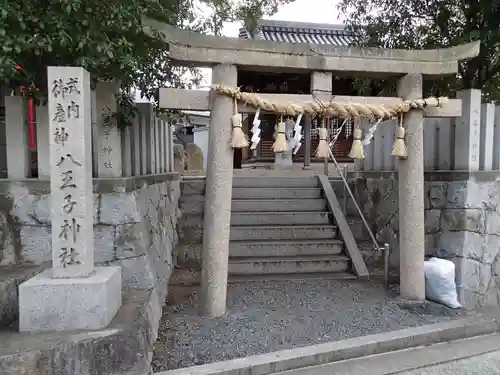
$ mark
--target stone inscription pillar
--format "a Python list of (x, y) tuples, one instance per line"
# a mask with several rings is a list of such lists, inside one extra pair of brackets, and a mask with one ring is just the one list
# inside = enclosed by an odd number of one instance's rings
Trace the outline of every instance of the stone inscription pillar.
[[(233, 150), (231, 146), (231, 136), (232, 132), (231, 117), (233, 113), (233, 99), (212, 93), (211, 116), (210, 120), (205, 197), (201, 284), (201, 304), (202, 314), (212, 317), (219, 317), (225, 313), (226, 307), (229, 244), (233, 171)], [(217, 65), (212, 70), (212, 84), (221, 84), (233, 87), (237, 86), (237, 67), (230, 65)]]
[(49, 148), (51, 200), (52, 248), (52, 269), (48, 269), (19, 285), (19, 328), (21, 332), (46, 331), (63, 331), (101, 329), (109, 325), (121, 305), (121, 267), (94, 267), (93, 215), (94, 209), (93, 201), (90, 81), (89, 73), (80, 67), (48, 67), (49, 96), (47, 137), (49, 141)]
[[(400, 249), (400, 289), (401, 297), (414, 301), (425, 301), (424, 257), (425, 253), (424, 208), (424, 173), (423, 118), (422, 110), (413, 110), (404, 115), (404, 125), (406, 132), (406, 143), (408, 151), (408, 158), (397, 162), (398, 173), (399, 217), (400, 239), (399, 243)], [(398, 85), (398, 96), (406, 100), (416, 99), (422, 97), (422, 76), (418, 74), (409, 74), (399, 80)]]

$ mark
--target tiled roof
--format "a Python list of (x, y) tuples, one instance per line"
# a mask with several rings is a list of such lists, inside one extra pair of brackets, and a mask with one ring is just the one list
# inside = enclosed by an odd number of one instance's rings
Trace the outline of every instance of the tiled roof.
[[(352, 43), (354, 39), (353, 33), (346, 31), (344, 25), (307, 23), (297, 22), (267, 20), (261, 20), (258, 31), (258, 39), (281, 42), (294, 43), (302, 43), (323, 44), (339, 46), (346, 46)], [(246, 28), (241, 28), (239, 32), (239, 38), (248, 39), (253, 39)]]

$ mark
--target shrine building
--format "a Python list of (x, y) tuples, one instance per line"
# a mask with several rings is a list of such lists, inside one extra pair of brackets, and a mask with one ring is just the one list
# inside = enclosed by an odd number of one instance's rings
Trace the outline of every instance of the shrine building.
[[(354, 40), (354, 35), (342, 25), (266, 20), (261, 20), (256, 32), (252, 33), (244, 27), (239, 30), (239, 38), (244, 39), (263, 40), (290, 43), (306, 43), (336, 46), (349, 46)], [(279, 72), (259, 72), (258, 69), (242, 67), (238, 71), (238, 85), (246, 92), (273, 94), (309, 94), (311, 90), (311, 75), (306, 72), (283, 71)], [(235, 165), (237, 169), (240, 159), (242, 164), (262, 163), (273, 162), (275, 157), (272, 147), (274, 142), (275, 126), (278, 120), (275, 114), (260, 114), (261, 140), (256, 150), (244, 149), (235, 151)], [(313, 119), (309, 131), (310, 137), (304, 135), (304, 141), (297, 153), (293, 155), (293, 162), (302, 163), (307, 159), (306, 164), (310, 162), (320, 162), (314, 155), (319, 142), (317, 129), (320, 125), (318, 119)], [(348, 155), (352, 142), (353, 123), (349, 122), (343, 126), (333, 149), (336, 160), (344, 162), (352, 162)], [(342, 95), (355, 96), (359, 93), (353, 88), (353, 78), (342, 78), (334, 76), (332, 84), (333, 91), (332, 95)], [(334, 136), (343, 123), (336, 118), (324, 119), (325, 126), (329, 129), (330, 137)], [(243, 128), (246, 134), (251, 137), (251, 131), (254, 114), (249, 114), (244, 123)], [(309, 148), (305, 144), (310, 140)]]

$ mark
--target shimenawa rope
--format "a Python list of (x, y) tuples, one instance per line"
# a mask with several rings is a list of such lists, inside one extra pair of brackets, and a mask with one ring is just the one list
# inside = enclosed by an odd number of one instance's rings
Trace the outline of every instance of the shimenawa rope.
[(391, 119), (402, 113), (406, 113), (413, 109), (423, 109), (427, 107), (439, 107), (445, 105), (448, 101), (448, 97), (430, 97), (425, 99), (403, 100), (398, 104), (390, 106), (355, 103), (331, 102), (322, 104), (315, 102), (309, 102), (300, 104), (290, 103), (271, 102), (260, 97), (255, 93), (242, 92), (237, 88), (217, 85), (214, 90), (219, 94), (229, 96), (252, 107), (260, 109), (264, 111), (271, 112), (285, 116), (296, 116), (301, 113), (303, 113), (314, 116), (319, 114), (323, 117), (352, 118), (357, 118), (380, 119), (384, 120)]
[[(273, 102), (266, 100), (253, 93), (241, 92), (239, 88), (218, 85), (214, 86), (216, 93), (228, 96), (235, 100), (235, 108), (238, 101), (257, 109), (278, 114), (282, 116), (297, 116), (301, 114), (307, 114), (313, 116), (359, 119), (363, 118), (380, 121), (394, 118), (408, 112), (412, 109), (424, 109), (428, 107), (441, 107), (448, 102), (448, 97), (430, 97), (425, 99), (403, 100), (398, 104), (389, 106), (357, 103), (330, 102), (326, 104), (315, 102), (309, 102), (300, 104)], [(232, 147), (237, 148), (243, 148), (248, 146), (248, 141), (241, 128), (241, 117), (236, 108), (235, 113), (232, 117), (233, 130)], [(404, 142), (404, 129), (401, 123), (396, 130), (396, 140), (391, 154), (403, 158), (407, 156), (406, 146)], [(362, 131), (357, 126), (354, 130), (354, 140), (349, 157), (357, 159), (364, 159), (364, 151), (361, 142)], [(287, 150), (284, 139), (285, 125), (281, 120), (278, 126), (278, 135), (273, 147), (274, 152), (283, 152)], [(316, 150), (322, 155), (327, 151), (323, 148)], [(324, 135), (320, 128), (320, 137), (323, 142)]]

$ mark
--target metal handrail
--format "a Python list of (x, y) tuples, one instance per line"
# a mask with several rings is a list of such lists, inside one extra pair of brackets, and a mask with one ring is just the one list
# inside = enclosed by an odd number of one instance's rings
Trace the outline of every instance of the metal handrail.
[(178, 130), (174, 128), (173, 133), (175, 137), (179, 140), (181, 144), (185, 147), (187, 146), (187, 142), (184, 140), (182, 136)]
[(349, 194), (354, 204), (356, 209), (362, 220), (364, 225), (368, 232), (372, 241), (375, 246), (376, 250), (380, 252), (380, 248), (376, 239), (373, 233), (369, 227), (368, 223), (361, 210), (349, 186), (347, 181), (343, 175), (339, 166), (330, 148), (329, 149), (329, 156), (333, 161), (336, 168), (344, 184), (345, 189)]
[[(343, 182), (344, 186), (344, 192), (347, 191), (352, 199), (356, 209), (375, 247), (375, 250), (379, 253), (382, 251), (374, 235), (369, 226), (367, 221), (362, 212), (346, 179), (341, 171), (340, 167), (337, 162), (330, 147), (329, 148), (329, 156), (333, 161), (336, 168)], [(384, 285), (387, 290), (389, 287), (389, 244), (384, 242)], [(344, 204), (345, 210), (344, 214), (347, 215), (347, 211), (346, 198), (344, 194)]]

